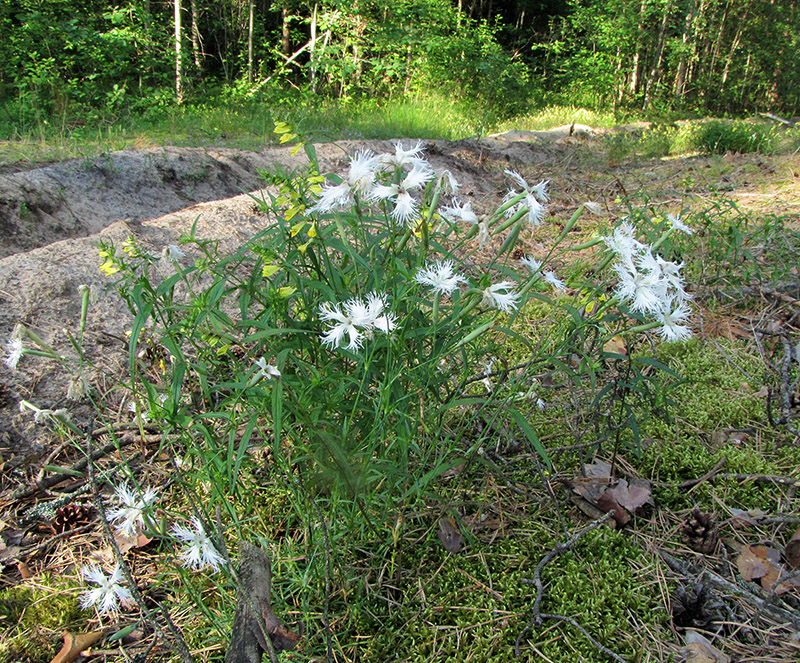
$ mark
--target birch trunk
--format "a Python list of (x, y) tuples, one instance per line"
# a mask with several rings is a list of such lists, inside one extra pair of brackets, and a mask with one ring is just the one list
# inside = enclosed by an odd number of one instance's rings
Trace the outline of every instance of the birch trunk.
[(181, 24), (181, 5), (180, 0), (174, 0), (174, 39), (175, 61), (175, 80), (176, 100), (179, 105), (183, 100), (183, 64), (182, 59), (181, 36), (182, 29)]

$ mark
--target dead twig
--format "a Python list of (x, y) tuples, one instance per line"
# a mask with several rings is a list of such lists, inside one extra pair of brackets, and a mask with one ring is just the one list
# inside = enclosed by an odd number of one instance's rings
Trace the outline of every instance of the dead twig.
[[(523, 580), (523, 582), (532, 583), (536, 588), (536, 595), (533, 610), (533, 615), (530, 621), (518, 636), (515, 645), (515, 655), (518, 659), (520, 655), (520, 643), (525, 634), (536, 625), (540, 625), (544, 618), (561, 619), (565, 621), (570, 621), (567, 617), (548, 615), (542, 615), (540, 611), (544, 592), (544, 588), (541, 578), (541, 573), (545, 566), (559, 555), (570, 550), (588, 533), (599, 527), (613, 517), (616, 510), (612, 509), (601, 517), (593, 521), (577, 532), (564, 543), (557, 543), (554, 548), (541, 559), (535, 570), (533, 580)], [(593, 645), (598, 646), (593, 639), (589, 638)], [(616, 660), (625, 661), (614, 654)], [(577, 626), (587, 635), (583, 628)], [(611, 653), (604, 648), (605, 653)]]
[[(80, 472), (86, 469), (90, 458), (92, 462), (142, 439), (135, 433), (139, 431), (139, 427), (132, 424), (121, 424), (117, 426), (107, 426), (91, 431), (91, 438), (95, 439), (103, 435), (126, 430), (132, 431), (93, 451), (90, 457), (81, 458), (68, 468), (64, 468), (67, 472), (57, 473), (39, 480), (29, 486), (18, 489), (11, 494), (9, 499), (13, 502), (30, 497), (41, 491), (45, 491), (69, 477), (72, 476), (71, 472)], [(159, 441), (163, 438), (159, 435), (152, 440), (147, 435), (144, 441)]]
[(626, 663), (626, 661), (614, 652), (601, 644), (596, 640), (576, 621), (570, 617), (554, 614), (542, 614), (539, 616), (543, 619), (550, 619), (563, 621), (568, 623), (581, 632), (589, 641), (593, 646), (611, 658), (620, 663)]
[(716, 475), (716, 478), (728, 478), (743, 481), (768, 482), (792, 486), (800, 485), (800, 477), (794, 477), (777, 475), (761, 474), (723, 473)]
[(698, 478), (685, 481), (678, 484), (671, 482), (650, 481), (651, 485), (659, 487), (671, 487), (673, 486), (680, 489), (686, 489), (700, 484), (716, 476), (727, 462), (727, 458), (723, 457), (710, 471)]

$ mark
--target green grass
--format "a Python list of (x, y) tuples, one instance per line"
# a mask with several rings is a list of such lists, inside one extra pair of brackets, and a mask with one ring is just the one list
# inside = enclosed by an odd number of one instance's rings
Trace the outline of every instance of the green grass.
[(497, 127), (497, 131), (501, 132), (515, 130), (533, 131), (548, 130), (559, 126), (568, 125), (573, 123), (584, 124), (597, 128), (609, 128), (619, 124), (619, 119), (614, 116), (613, 112), (592, 110), (571, 105), (561, 106), (551, 106), (540, 109), (535, 109), (526, 114), (501, 122)]
[(777, 127), (774, 123), (755, 120), (739, 120), (714, 119), (693, 121), (680, 124), (666, 124), (654, 123), (645, 129), (615, 133), (607, 138), (608, 157), (613, 161), (620, 161), (634, 157), (654, 158), (695, 153), (707, 154), (746, 153), (757, 153), (769, 155), (795, 153), (800, 146), (800, 128)]
[(614, 126), (614, 115), (571, 106), (552, 106), (501, 122), (489, 111), (432, 93), (393, 100), (325, 101), (314, 97), (292, 98), (256, 103), (212, 102), (179, 107), (167, 106), (137, 114), (100, 116), (87, 120), (56, 120), (25, 128), (0, 126), (0, 135), (10, 139), (0, 141), (0, 165), (9, 163), (38, 164), (95, 155), (107, 151), (165, 145), (208, 148), (233, 148), (256, 151), (275, 143), (273, 128), (276, 121), (291, 122), (309, 141), (406, 138), (453, 140), (511, 130), (544, 130), (574, 122), (600, 127)]
[(440, 96), (429, 95), (393, 101), (331, 102), (314, 99), (288, 99), (274, 103), (239, 103), (192, 105), (165, 108), (137, 116), (97, 118), (90, 122), (71, 125), (67, 122), (43, 124), (21, 132), (17, 128), (0, 127), (0, 135), (10, 136), (12, 140), (0, 140), (0, 164), (20, 162), (41, 163), (94, 155), (100, 152), (157, 145), (258, 150), (275, 143), (273, 128), (276, 121), (290, 122), (310, 141), (361, 139), (415, 138), (453, 140), (486, 133), (496, 128), (492, 115)]

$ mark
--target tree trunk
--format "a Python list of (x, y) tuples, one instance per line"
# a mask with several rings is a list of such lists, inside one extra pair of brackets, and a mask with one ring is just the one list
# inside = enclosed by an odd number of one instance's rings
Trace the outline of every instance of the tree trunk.
[(253, 42), (254, 20), (254, 0), (249, 0), (248, 38), (248, 83), (252, 85), (253, 79)]
[(649, 74), (645, 89), (645, 93), (643, 103), (643, 110), (647, 109), (651, 99), (653, 90), (660, 82), (663, 64), (663, 56), (666, 38), (666, 34), (672, 7), (672, 1), (668, 0), (663, 12), (657, 43), (655, 59)]
[(289, 8), (284, 6), (281, 11), (282, 15), (282, 32), (281, 47), (283, 55), (288, 58), (291, 53), (290, 48), (290, 36), (289, 13)]
[(199, 28), (199, 12), (197, 6), (197, 0), (190, 0), (191, 18), (191, 35), (193, 59), (198, 71), (202, 71), (203, 50), (202, 37)]
[(742, 37), (743, 27), (746, 23), (750, 9), (750, 6), (748, 5), (742, 17), (739, 21), (737, 31), (731, 44), (731, 46), (723, 71), (721, 81), (722, 87), (726, 84), (735, 53), (739, 46)]
[(686, 15), (683, 29), (682, 38), (683, 47), (681, 51), (680, 58), (675, 78), (673, 90), (674, 98), (676, 102), (681, 100), (684, 94), (690, 55), (690, 45), (693, 22), (694, 22), (695, 5), (693, 1)]
[(317, 16), (318, 6), (315, 2), (313, 9), (310, 30), (311, 35), (310, 56), (310, 81), (312, 93), (315, 92), (316, 82), (316, 46), (317, 24)]
[(174, 0), (174, 39), (175, 61), (175, 77), (176, 103), (181, 104), (183, 100), (183, 69), (181, 39), (181, 4), (180, 0)]
[(639, 18), (637, 27), (636, 50), (632, 64), (629, 86), (629, 90), (631, 95), (635, 96), (638, 90), (639, 82), (639, 74), (645, 27), (644, 23), (645, 19), (646, 4), (646, 0), (641, 0), (639, 14)]

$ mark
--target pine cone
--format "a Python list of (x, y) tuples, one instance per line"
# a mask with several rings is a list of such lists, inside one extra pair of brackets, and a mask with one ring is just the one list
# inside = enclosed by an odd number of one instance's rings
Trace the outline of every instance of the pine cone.
[(61, 533), (78, 528), (91, 522), (93, 513), (91, 507), (81, 504), (71, 503), (57, 509), (54, 516), (52, 526), (56, 533)]
[(703, 513), (698, 509), (694, 509), (690, 515), (682, 525), (681, 529), (682, 541), (692, 549), (703, 554), (711, 554), (716, 549), (719, 534), (715, 519), (713, 514)]
[(679, 586), (676, 593), (672, 598), (672, 615), (675, 626), (679, 628), (699, 628), (713, 631), (719, 629), (711, 627), (716, 621), (723, 621), (719, 611), (723, 604), (719, 600), (703, 583), (687, 587)]

